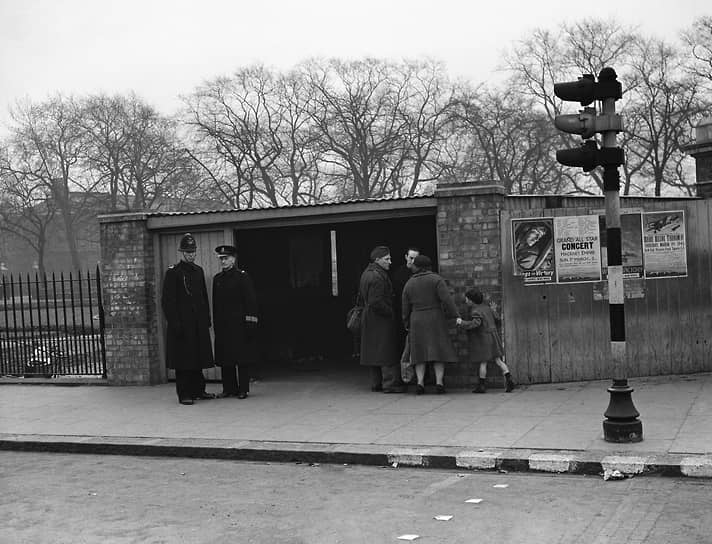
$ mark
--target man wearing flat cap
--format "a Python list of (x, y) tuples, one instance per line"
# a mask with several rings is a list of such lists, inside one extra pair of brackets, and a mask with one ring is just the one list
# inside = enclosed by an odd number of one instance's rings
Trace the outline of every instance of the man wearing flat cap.
[(211, 324), (208, 298), (203, 269), (195, 263), (197, 247), (195, 239), (189, 232), (181, 238), (178, 250), (181, 254), (181, 261), (167, 270), (163, 284), (161, 303), (167, 324), (166, 355), (167, 368), (175, 369), (176, 383), (176, 390), (180, 404), (191, 405), (195, 399), (211, 399), (215, 396), (206, 392), (202, 369), (214, 366), (209, 329)]
[(371, 390), (387, 393), (404, 393), (404, 387), (400, 377), (400, 368), (396, 324), (396, 317), (394, 313), (394, 290), (387, 272), (391, 264), (391, 257), (389, 248), (385, 246), (377, 246), (370, 254), (370, 263), (361, 276), (359, 286), (359, 299), (364, 305), (361, 328), (360, 364), (370, 368), (371, 376)]
[(222, 270), (213, 279), (213, 323), (215, 339), (215, 360), (217, 365), (221, 367), (223, 392), (218, 396), (222, 398), (233, 397), (243, 399), (247, 397), (249, 391), (250, 367), (258, 361), (257, 327), (258, 323), (256, 291), (249, 274), (236, 267), (237, 249), (230, 245), (220, 245), (216, 249)]

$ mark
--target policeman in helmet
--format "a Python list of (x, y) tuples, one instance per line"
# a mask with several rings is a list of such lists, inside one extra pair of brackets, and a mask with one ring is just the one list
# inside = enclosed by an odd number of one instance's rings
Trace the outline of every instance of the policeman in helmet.
[(170, 266), (165, 275), (161, 302), (167, 325), (166, 352), (166, 366), (175, 370), (177, 395), (180, 405), (192, 405), (196, 399), (212, 399), (216, 396), (206, 392), (202, 369), (214, 366), (210, 334), (211, 319), (206, 284), (203, 269), (195, 263), (197, 247), (195, 239), (189, 232), (181, 238), (178, 250), (181, 254), (181, 259), (176, 265)]

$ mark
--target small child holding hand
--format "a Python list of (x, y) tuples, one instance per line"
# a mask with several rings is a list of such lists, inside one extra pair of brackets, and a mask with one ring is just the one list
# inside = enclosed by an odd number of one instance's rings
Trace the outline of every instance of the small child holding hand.
[(467, 304), (470, 308), (470, 320), (457, 319), (457, 325), (467, 330), (469, 350), (473, 362), (479, 363), (479, 382), (472, 393), (486, 393), (487, 362), (493, 359), (503, 372), (506, 385), (506, 392), (511, 392), (516, 386), (512, 379), (511, 374), (503, 359), (504, 355), (502, 343), (496, 327), (496, 320), (492, 310), (484, 301), (484, 295), (478, 290), (472, 289), (467, 291), (465, 295)]

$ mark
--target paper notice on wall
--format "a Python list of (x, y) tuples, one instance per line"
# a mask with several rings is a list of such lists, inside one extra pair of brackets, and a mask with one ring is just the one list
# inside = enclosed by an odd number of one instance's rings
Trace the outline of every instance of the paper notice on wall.
[(567, 216), (554, 218), (554, 228), (555, 238), (554, 245), (557, 282), (562, 283), (592, 282), (601, 280), (601, 272), (599, 224), (597, 216), (587, 215), (585, 216)]
[(643, 254), (646, 279), (650, 278), (687, 277), (686, 245), (684, 211), (674, 211), (651, 212), (643, 214)]
[(553, 248), (554, 230), (552, 218), (527, 218), (525, 219), (512, 219), (512, 252), (514, 275), (523, 277), (523, 281), (526, 285), (553, 283), (554, 279), (555, 265)]

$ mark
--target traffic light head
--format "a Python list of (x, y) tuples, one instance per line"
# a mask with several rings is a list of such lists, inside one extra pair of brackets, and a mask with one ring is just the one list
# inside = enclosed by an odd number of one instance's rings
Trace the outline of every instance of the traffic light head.
[(555, 117), (555, 126), (561, 131), (572, 134), (579, 134), (584, 140), (593, 137), (596, 132), (596, 113), (595, 108), (585, 108), (577, 114), (571, 114), (559, 115)]
[(580, 147), (576, 148), (560, 150), (556, 151), (556, 158), (558, 162), (566, 166), (581, 167), (586, 172), (592, 171), (595, 167), (599, 165), (598, 148), (597, 144), (594, 140), (590, 140), (583, 143)]
[(554, 94), (563, 101), (578, 102), (583, 106), (587, 106), (595, 100), (603, 100), (611, 98), (615, 100), (622, 98), (622, 85), (617, 79), (616, 71), (612, 68), (608, 67), (601, 70), (599, 77), (598, 83), (592, 74), (585, 74), (576, 81), (559, 83), (554, 83)]
[(576, 81), (571, 82), (557, 83), (554, 84), (554, 92), (557, 97), (565, 101), (570, 101), (579, 102), (583, 106), (587, 106), (595, 100), (595, 91), (596, 83), (592, 74), (585, 74)]

